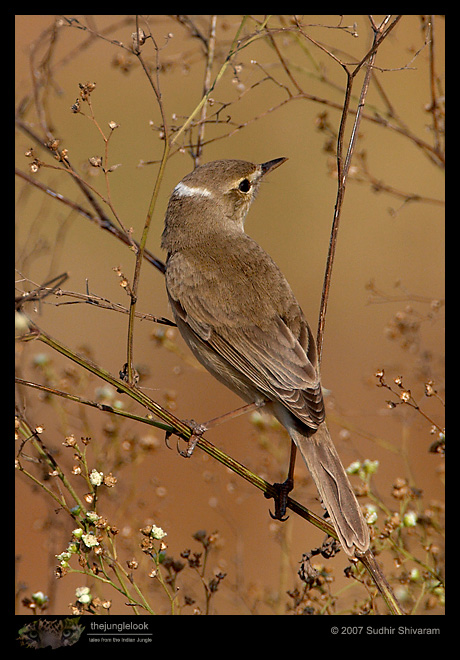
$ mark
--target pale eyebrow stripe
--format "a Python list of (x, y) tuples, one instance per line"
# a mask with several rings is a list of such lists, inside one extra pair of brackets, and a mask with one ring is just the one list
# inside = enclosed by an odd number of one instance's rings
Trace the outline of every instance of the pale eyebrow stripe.
[(212, 193), (206, 188), (196, 187), (192, 187), (181, 182), (176, 185), (174, 189), (173, 194), (179, 197), (188, 197), (195, 196), (208, 197), (212, 197)]

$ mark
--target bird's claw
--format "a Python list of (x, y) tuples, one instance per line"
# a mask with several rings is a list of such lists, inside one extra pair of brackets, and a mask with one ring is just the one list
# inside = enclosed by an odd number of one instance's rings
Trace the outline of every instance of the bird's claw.
[[(275, 504), (275, 511), (273, 514), (269, 509), (269, 513), (272, 519), (278, 520), (284, 522), (290, 517), (285, 515), (286, 513), (288, 496), (293, 488), (293, 481), (289, 477), (285, 482), (279, 483), (274, 483), (273, 486), (277, 491), (275, 495), (273, 496)], [(268, 498), (272, 497), (272, 495), (264, 495)]]
[(179, 445), (179, 438), (177, 444), (177, 450), (180, 455), (185, 458), (190, 458), (192, 455), (199, 440), (203, 434), (207, 430), (207, 426), (204, 424), (198, 424), (193, 420), (187, 420), (187, 424), (192, 428), (192, 434), (188, 440), (187, 448), (186, 450), (182, 450)]

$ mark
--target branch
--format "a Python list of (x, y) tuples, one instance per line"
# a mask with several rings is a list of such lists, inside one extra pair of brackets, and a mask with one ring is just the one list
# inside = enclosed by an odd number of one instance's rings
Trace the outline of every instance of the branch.
[[(371, 48), (354, 69), (351, 73), (345, 64), (339, 61), (347, 75), (347, 83), (337, 143), (337, 155), (338, 187), (330, 240), (323, 286), (317, 335), (318, 360), (321, 364), (324, 331), (328, 301), (340, 219), (345, 193), (347, 178), (358, 135), (358, 130), (369, 86), (372, 69), (378, 49), (382, 42), (399, 21), (401, 16), (396, 17), (390, 25), (384, 29), (391, 17), (387, 16), (378, 28), (376, 27), (371, 16), (370, 20), (374, 34), (373, 43)], [(364, 65), (367, 69), (361, 91), (345, 159), (343, 155), (345, 130), (354, 80), (358, 72)], [(337, 62), (337, 57), (333, 56)]]

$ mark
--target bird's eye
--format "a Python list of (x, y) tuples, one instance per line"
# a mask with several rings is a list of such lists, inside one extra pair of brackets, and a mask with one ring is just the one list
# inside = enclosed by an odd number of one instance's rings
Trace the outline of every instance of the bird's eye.
[(251, 187), (251, 184), (249, 180), (248, 179), (244, 179), (239, 183), (239, 187), (238, 185), (240, 191), (245, 193), (249, 191)]

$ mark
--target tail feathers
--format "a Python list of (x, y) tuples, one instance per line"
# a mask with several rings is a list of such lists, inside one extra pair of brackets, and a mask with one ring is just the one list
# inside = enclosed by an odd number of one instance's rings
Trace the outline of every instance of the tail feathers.
[(370, 542), (368, 527), (363, 516), (359, 505), (343, 466), (331, 439), (327, 426), (323, 422), (315, 432), (309, 435), (300, 432), (299, 428), (289, 428), (291, 436), (301, 453), (313, 478), (322, 500), (331, 518), (345, 552), (350, 556), (360, 555), (368, 550)]

